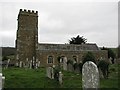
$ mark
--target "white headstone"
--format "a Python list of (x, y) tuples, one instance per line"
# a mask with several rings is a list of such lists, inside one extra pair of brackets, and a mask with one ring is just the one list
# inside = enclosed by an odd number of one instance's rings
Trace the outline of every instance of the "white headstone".
[(36, 70), (38, 67), (38, 59), (36, 59), (35, 66)]
[(38, 61), (38, 67), (40, 67), (40, 61)]
[(93, 88), (97, 90), (99, 87), (99, 72), (97, 67), (96, 64), (90, 61), (88, 61), (83, 65), (82, 72), (82, 84), (83, 90), (90, 90), (88, 89)]
[(29, 67), (31, 70), (32, 66), (32, 59), (29, 63)]
[(6, 68), (8, 68), (10, 61), (10, 59), (8, 59), (6, 66)]
[(63, 81), (62, 79), (63, 75), (60, 71), (59, 74), (59, 84), (62, 85)]
[(0, 90), (2, 89), (2, 73), (0, 73)]
[(19, 67), (22, 67), (22, 61), (20, 61), (20, 63)]
[(5, 77), (1, 75), (3, 74), (1, 72), (0, 75), (0, 90), (2, 90), (3, 86), (4, 88)]

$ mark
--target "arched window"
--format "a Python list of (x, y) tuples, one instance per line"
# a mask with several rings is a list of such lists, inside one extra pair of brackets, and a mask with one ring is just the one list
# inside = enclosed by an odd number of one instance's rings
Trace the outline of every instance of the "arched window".
[(48, 56), (48, 64), (52, 64), (53, 62), (53, 56)]
[(63, 63), (64, 59), (65, 56), (61, 56), (60, 61), (60, 63)]
[(77, 62), (77, 56), (73, 56), (73, 59), (76, 64)]

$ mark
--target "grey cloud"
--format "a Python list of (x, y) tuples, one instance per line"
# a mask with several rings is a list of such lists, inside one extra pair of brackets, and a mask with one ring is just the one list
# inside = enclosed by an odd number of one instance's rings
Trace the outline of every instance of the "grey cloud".
[[(95, 42), (100, 46), (106, 45), (109, 46), (116, 46), (117, 44), (116, 37), (117, 39), (117, 18), (117, 3), (113, 2), (109, 2), (97, 3), (93, 2), (91, 3), (83, 2), (85, 3), (72, 2), (74, 3), (62, 2), (59, 3), (55, 2), (42, 2), (38, 3), (12, 3), (4, 4), (3, 10), (5, 10), (3, 17), (2, 28), (1, 30), (5, 30), (9, 32), (10, 30), (14, 31), (16, 30), (17, 32), (17, 16), (20, 8), (30, 9), (34, 10), (38, 10), (39, 14), (39, 42), (46, 42), (67, 43), (70, 38), (79, 34), (82, 35), (88, 39), (88, 42)], [(14, 43), (15, 38), (11, 38), (11, 44), (9, 45), (14, 45), (13, 41)], [(109, 44), (110, 41), (113, 44)], [(4, 45), (8, 45), (6, 42)], [(15, 37), (16, 34), (12, 35)]]

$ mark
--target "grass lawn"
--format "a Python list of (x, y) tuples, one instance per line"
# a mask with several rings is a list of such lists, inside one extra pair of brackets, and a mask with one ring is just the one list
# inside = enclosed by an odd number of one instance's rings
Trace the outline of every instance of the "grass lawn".
[[(58, 82), (59, 81), (53, 80), (52, 80), (46, 77), (46, 72), (45, 68), (41, 68), (36, 70), (34, 69), (26, 69), (26, 70), (23, 68), (10, 68), (6, 69), (3, 69), (3, 74), (4, 74), (6, 78), (5, 81), (5, 86), (3, 87), (8, 88), (81, 88), (82, 86), (82, 78), (81, 74), (71, 73), (72, 72), (63, 71), (63, 76), (64, 74), (63, 80), (63, 84), (61, 87)], [(118, 65), (110, 65), (110, 69), (109, 72), (110, 70), (109, 78), (107, 79), (101, 79), (100, 82), (100, 88), (118, 88)], [(120, 68), (120, 65), (119, 66)]]

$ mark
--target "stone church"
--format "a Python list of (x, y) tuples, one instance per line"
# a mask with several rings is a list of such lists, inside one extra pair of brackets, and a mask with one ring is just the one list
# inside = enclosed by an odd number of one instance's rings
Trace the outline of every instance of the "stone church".
[(103, 50), (100, 50), (98, 46), (96, 44), (88, 43), (79, 45), (67, 44), (56, 44), (38, 43), (38, 11), (25, 10), (20, 9), (18, 16), (18, 24), (16, 42), (16, 49), (17, 51), (16, 58), (18, 62), (22, 61), (23, 62), (34, 60), (36, 63), (36, 61), (40, 61), (40, 66), (43, 67), (55, 65), (58, 63), (58, 57), (60, 57), (62, 61), (63, 59), (64, 61), (64, 57), (66, 57), (68, 61), (69, 60), (73, 60), (79, 63), (80, 62), (82, 62), (83, 55), (84, 55), (89, 51), (93, 53), (96, 59), (97, 60), (102, 59), (100, 58), (106, 59), (108, 58), (108, 54), (107, 51)]

